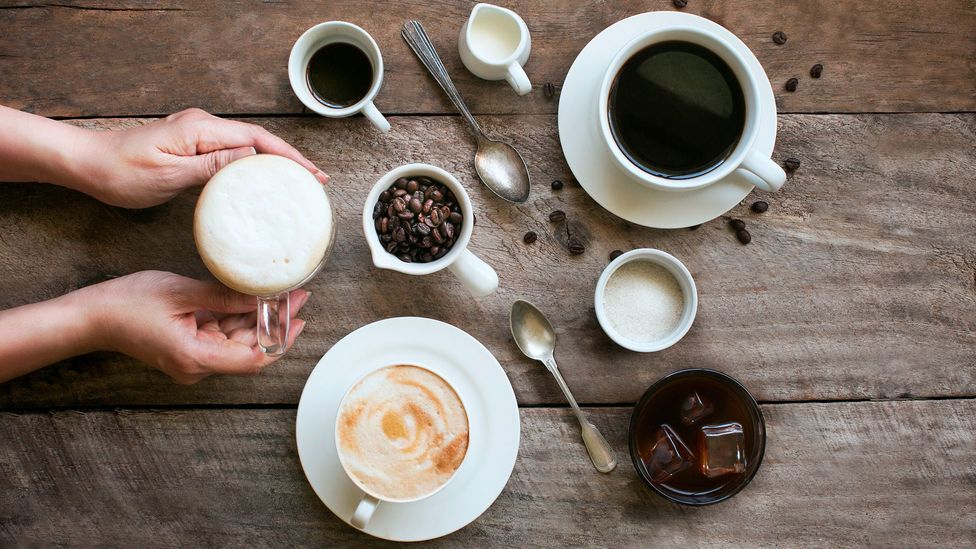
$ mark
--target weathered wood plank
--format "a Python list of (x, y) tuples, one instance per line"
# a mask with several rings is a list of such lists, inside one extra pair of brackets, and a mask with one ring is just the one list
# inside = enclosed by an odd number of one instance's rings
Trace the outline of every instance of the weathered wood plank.
[[(290, 90), (285, 69), (290, 46), (303, 30), (322, 20), (341, 19), (356, 22), (372, 33), (384, 52), (387, 80), (376, 104), (386, 113), (455, 112), (399, 37), (399, 26), (408, 18), (420, 19), (428, 29), (448, 67), (475, 113), (555, 113), (556, 101), (546, 98), (539, 88), (546, 82), (561, 82), (576, 55), (591, 37), (617, 20), (645, 11), (674, 9), (671, 0), (629, 0), (609, 2), (548, 2), (541, 0), (519, 0), (505, 3), (523, 15), (533, 34), (533, 52), (526, 69), (537, 90), (519, 99), (505, 83), (480, 81), (464, 69), (457, 54), (456, 37), (473, 1), (439, 0), (401, 4), (396, 9), (381, 1), (337, 0), (267, 2), (204, 0), (189, 3), (93, 0), (43, 3), (32, 0), (7, 0), (0, 12), (0, 76), (0, 103), (52, 116), (99, 116), (163, 114), (194, 105), (219, 113), (300, 113), (301, 105)], [(694, 0), (685, 10), (713, 19), (739, 35), (754, 50), (771, 77), (782, 112), (976, 111), (976, 10), (970, 0), (894, 0), (862, 2), (756, 0), (751, 2)], [(813, 63), (825, 64), (824, 77), (816, 81), (807, 76)], [(802, 80), (796, 93), (785, 93), (782, 83), (794, 76)], [(779, 47), (769, 38), (775, 30), (785, 30), (790, 41)]]
[[(752, 484), (732, 500), (707, 508), (689, 509), (664, 502), (641, 484), (627, 458), (626, 430), (630, 409), (619, 408), (589, 410), (625, 462), (607, 477), (593, 470), (579, 441), (577, 428), (567, 409), (525, 409), (522, 413), (522, 448), (512, 477), (496, 504), (471, 525), (435, 544), (471, 547), (647, 547), (653, 540), (676, 546), (882, 546), (886, 547), (971, 546), (976, 539), (976, 450), (971, 435), (976, 426), (976, 400), (765, 405), (770, 440), (763, 466)], [(0, 415), (0, 543), (4, 545), (199, 546), (382, 545), (344, 525), (320, 503), (304, 479), (294, 446), (294, 410), (211, 410), (174, 412), (76, 412)]]
[[(299, 147), (334, 176), (332, 187), (340, 224), (336, 249), (326, 269), (310, 286), (313, 296), (304, 313), (309, 324), (295, 350), (260, 378), (215, 378), (193, 387), (179, 387), (145, 367), (115, 355), (83, 357), (0, 386), (0, 407), (190, 403), (296, 403), (309, 371), (334, 342), (361, 325), (390, 316), (421, 315), (451, 322), (483, 341), (505, 366), (521, 404), (564, 402), (546, 370), (522, 357), (510, 340), (507, 321), (510, 304), (520, 297), (535, 302), (551, 317), (559, 333), (558, 359), (579, 400), (589, 403), (633, 403), (650, 383), (671, 370), (697, 366), (718, 368), (738, 377), (765, 401), (975, 395), (976, 385), (976, 204), (971, 169), (976, 157), (976, 115), (791, 115), (781, 117), (777, 157), (799, 156), (803, 164), (780, 194), (762, 193), (771, 210), (761, 216), (748, 211), (748, 202), (732, 211), (747, 220), (754, 242), (743, 248), (720, 219), (695, 230), (661, 231), (628, 225), (596, 205), (572, 179), (559, 151), (553, 116), (526, 116), (514, 127), (510, 117), (484, 117), (485, 126), (511, 137), (524, 152), (536, 184), (526, 205), (512, 206), (493, 197), (477, 181), (469, 160), (472, 147), (459, 118), (395, 117), (390, 137), (380, 137), (362, 120), (340, 122), (305, 118), (257, 120)], [(49, 186), (0, 185), (0, 308), (41, 300), (102, 277), (153, 268), (206, 277), (192, 242), (191, 227), (195, 196), (191, 192), (160, 208), (133, 212), (106, 207), (84, 196)], [(447, 272), (419, 278), (373, 269), (360, 228), (361, 203), (373, 181), (390, 168), (411, 161), (428, 161), (456, 173), (470, 190), (479, 215), (471, 246), (500, 272), (501, 290), (488, 298), (473, 301)], [(698, 284), (701, 304), (695, 326), (679, 345), (650, 356), (619, 349), (601, 332), (592, 309), (592, 291), (610, 250), (653, 246), (673, 253), (688, 265)], [(588, 246), (584, 256), (569, 256), (547, 216), (554, 208), (566, 211)], [(112, 127), (139, 124), (140, 120), (84, 121), (84, 125)], [(417, 300), (390, 299), (390, 287), (407, 288)], [(557, 176), (567, 182), (565, 190), (553, 193), (547, 183)], [(532, 247), (521, 243), (527, 229), (542, 235)]]

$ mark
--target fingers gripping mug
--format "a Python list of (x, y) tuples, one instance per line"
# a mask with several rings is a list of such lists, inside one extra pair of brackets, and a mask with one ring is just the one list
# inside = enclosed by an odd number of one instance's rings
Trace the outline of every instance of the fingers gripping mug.
[(257, 340), (262, 352), (277, 357), (286, 351), (291, 316), (289, 292), (302, 286), (314, 277), (324, 265), (331, 249), (336, 231), (332, 205), (325, 188), (308, 170), (293, 160), (276, 155), (258, 154), (232, 162), (214, 175), (201, 192), (194, 215), (194, 240), (204, 264), (221, 283), (239, 292), (257, 297)]
[(319, 24), (307, 30), (293, 45), (288, 62), (288, 73), (291, 86), (295, 94), (308, 109), (326, 117), (339, 118), (361, 113), (382, 132), (389, 132), (390, 124), (373, 103), (382, 85), (384, 69), (383, 59), (377, 43), (365, 30), (351, 23), (339, 21), (331, 21)]

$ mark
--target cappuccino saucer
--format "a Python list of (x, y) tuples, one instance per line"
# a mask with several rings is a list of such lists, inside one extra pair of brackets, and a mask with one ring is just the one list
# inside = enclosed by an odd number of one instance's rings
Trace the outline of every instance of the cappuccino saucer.
[[(368, 372), (394, 364), (416, 364), (429, 369), (447, 380), (461, 398), (469, 417), (470, 428), (468, 453), (453, 478), (442, 490), (427, 498), (411, 503), (381, 503), (363, 531), (379, 538), (403, 542), (428, 540), (450, 534), (475, 520), (493, 503), (507, 483), (513, 469), (519, 448), (520, 434), (519, 412), (513, 389), (501, 365), (482, 344), (464, 331), (443, 322), (420, 317), (399, 317), (378, 321), (355, 330), (336, 343), (321, 359), (308, 378), (298, 405), (296, 424), (297, 447), (301, 463), (309, 483), (322, 501), (335, 515), (348, 524), (363, 494), (343, 471), (336, 449), (334, 431), (340, 400), (352, 384)], [(415, 335), (419, 333), (426, 334), (423, 341)]]
[[(758, 179), (752, 174), (739, 169), (713, 185), (693, 191), (671, 192), (652, 189), (635, 181), (615, 163), (601, 136), (597, 115), (597, 101), (604, 73), (618, 51), (633, 39), (650, 30), (660, 27), (678, 25), (702, 28), (725, 36), (757, 74), (765, 74), (761, 64), (745, 44), (724, 27), (704, 18), (685, 13), (661, 11), (641, 14), (624, 19), (608, 27), (591, 40), (577, 56), (564, 81), (558, 111), (558, 130), (563, 153), (572, 172), (586, 192), (601, 206), (626, 221), (647, 227), (668, 229), (692, 226), (714, 219), (734, 207), (750, 193)], [(776, 133), (776, 110), (773, 92), (768, 80), (759, 86), (760, 101), (766, 106), (755, 143), (756, 150), (768, 155), (772, 154)]]

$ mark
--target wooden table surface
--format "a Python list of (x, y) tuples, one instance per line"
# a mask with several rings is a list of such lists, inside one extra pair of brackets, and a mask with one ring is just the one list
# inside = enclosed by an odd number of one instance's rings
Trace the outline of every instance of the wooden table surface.
[[(186, 388), (126, 357), (106, 353), (79, 357), (0, 386), (0, 545), (192, 546), (384, 545), (346, 526), (321, 504), (304, 479), (294, 445), (295, 407), (309, 371), (334, 342), (362, 324), (393, 316), (420, 315), (447, 321), (479, 338), (503, 364), (522, 407), (522, 444), (513, 475), (499, 498), (483, 516), (435, 545), (524, 547), (692, 545), (835, 546), (972, 546), (976, 541), (976, 62), (976, 5), (972, 0), (800, 1), (690, 1), (686, 9), (729, 27), (757, 54), (773, 84), (779, 112), (775, 160), (795, 156), (803, 162), (779, 194), (756, 192), (728, 214), (695, 230), (652, 230), (628, 224), (599, 207), (574, 180), (559, 149), (555, 99), (545, 97), (543, 83), (560, 84), (579, 49), (608, 24), (639, 12), (674, 9), (671, 0), (569, 1), (516, 0), (505, 4), (522, 14), (533, 34), (533, 55), (525, 67), (536, 88), (520, 99), (505, 83), (478, 81), (461, 66), (454, 40), (473, 2), (439, 1), (69, 1), (3, 0), (0, 4), (0, 103), (100, 130), (130, 127), (190, 106), (263, 125), (292, 143), (331, 175), (340, 226), (335, 251), (326, 269), (312, 283), (305, 333), (287, 357), (259, 377), (216, 377)], [(49, 185), (0, 186), (0, 308), (49, 298), (111, 276), (152, 268), (206, 278), (192, 242), (191, 221), (196, 192), (141, 212), (108, 207), (80, 194)], [(631, 407), (650, 382), (684, 367), (713, 367), (737, 377), (760, 399), (769, 429), (766, 459), (752, 484), (731, 501), (699, 510), (669, 504), (644, 488), (629, 463), (625, 436)], [(499, 270), (502, 285), (492, 297), (471, 301), (448, 273), (414, 279), (372, 267), (358, 224), (362, 202), (372, 181), (396, 165), (417, 160), (440, 165), (460, 177), (479, 212), (471, 247)], [(701, 301), (695, 326), (677, 346), (651, 356), (616, 348), (596, 325), (592, 289), (611, 249), (658, 247), (679, 257), (696, 277)], [(378, 134), (362, 117), (331, 121), (306, 114), (288, 86), (286, 63), (289, 47), (306, 27), (330, 19), (350, 20), (370, 31), (383, 49), (387, 73), (377, 103), (393, 124), (389, 135)], [(474, 147), (459, 117), (398, 35), (406, 18), (421, 19), (480, 122), (522, 150), (535, 184), (525, 205), (503, 204), (478, 184), (470, 159)], [(573, 419), (545, 369), (520, 356), (507, 331), (507, 310), (517, 297), (538, 303), (557, 326), (563, 375), (623, 459), (610, 476), (592, 470)], [(581, 257), (568, 254), (562, 230), (546, 219), (551, 210), (564, 209), (588, 248)], [(754, 241), (742, 247), (726, 227), (730, 216), (746, 219)], [(422, 299), (405, 302), (387, 295), (389, 285), (405, 287)], [(747, 209), (759, 197), (771, 205), (763, 216)], [(541, 235), (532, 247), (521, 242), (528, 229)], [(822, 79), (808, 77), (814, 62), (825, 65)], [(769, 37), (779, 29), (790, 39), (779, 47)], [(789, 77), (800, 78), (796, 93), (782, 89)], [(567, 183), (559, 193), (548, 188), (554, 178)]]

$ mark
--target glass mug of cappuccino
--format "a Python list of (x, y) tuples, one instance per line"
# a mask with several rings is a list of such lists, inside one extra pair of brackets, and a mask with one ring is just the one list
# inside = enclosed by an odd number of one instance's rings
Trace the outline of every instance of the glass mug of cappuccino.
[(194, 238), (199, 253), (206, 267), (220, 282), (236, 291), (257, 297), (257, 339), (262, 352), (274, 356), (285, 354), (290, 326), (290, 291), (305, 285), (323, 267), (332, 247), (336, 230), (332, 205), (325, 188), (308, 170), (293, 160), (276, 155), (258, 154), (235, 161), (221, 169), (205, 186), (198, 200), (194, 216)]
[(430, 497), (444, 488), (454, 478), (469, 452), (469, 418), (462, 400), (451, 384), (438, 374), (424, 367), (399, 363), (371, 371), (355, 382), (341, 399), (335, 427), (335, 442), (340, 463), (347, 476), (364, 493), (349, 522), (355, 527), (364, 529), (381, 503), (411, 503)]

